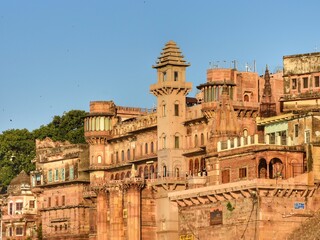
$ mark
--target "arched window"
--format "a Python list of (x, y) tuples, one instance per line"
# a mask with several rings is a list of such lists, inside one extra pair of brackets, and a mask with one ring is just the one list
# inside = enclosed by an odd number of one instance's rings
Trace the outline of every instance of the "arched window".
[(198, 136), (199, 135), (195, 134), (194, 141), (195, 147), (198, 147)]
[(116, 163), (120, 162), (119, 161), (118, 150), (116, 153)]
[(130, 157), (130, 149), (128, 149), (127, 152), (127, 160), (131, 160)]
[(246, 137), (248, 136), (248, 131), (249, 130), (245, 129), (243, 131), (243, 136)]
[(180, 173), (179, 172), (179, 168), (177, 168), (179, 167), (175, 168), (175, 177), (179, 177)]
[(189, 174), (192, 176), (194, 173), (194, 168), (193, 161), (191, 158), (189, 161)]
[(124, 156), (124, 150), (122, 150), (121, 153), (121, 161), (124, 161), (125, 157)]
[(205, 134), (201, 133), (200, 145), (203, 146), (204, 144), (204, 135)]
[(142, 177), (143, 173), (143, 171), (142, 167), (139, 167), (138, 176), (141, 177)]
[(119, 180), (119, 173), (116, 173), (115, 178), (115, 180)]
[(111, 180), (113, 180), (114, 179), (114, 175), (112, 173), (110, 179)]
[(151, 142), (151, 153), (154, 153), (154, 144), (155, 143)]
[(97, 158), (97, 162), (100, 163), (102, 162), (102, 157), (99, 155)]
[(149, 179), (150, 178), (149, 175), (148, 166), (145, 166), (144, 169), (144, 177), (145, 179)]
[(154, 168), (154, 167), (152, 164), (150, 167), (150, 177), (151, 179), (155, 178), (154, 173), (155, 173)]
[(194, 170), (194, 174), (197, 175), (198, 175), (199, 171), (199, 160), (197, 159), (195, 159)]
[(249, 97), (246, 93), (244, 96), (244, 102), (249, 102)]
[(121, 175), (121, 179), (122, 181), (125, 177), (125, 172), (122, 172)]
[(148, 143), (145, 143), (145, 154), (148, 154)]
[(166, 177), (167, 175), (167, 168), (165, 164), (163, 167), (163, 177)]

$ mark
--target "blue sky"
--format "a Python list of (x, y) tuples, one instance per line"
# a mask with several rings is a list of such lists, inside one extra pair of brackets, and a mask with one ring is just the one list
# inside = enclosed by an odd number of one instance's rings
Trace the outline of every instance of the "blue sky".
[(117, 105), (150, 108), (155, 104), (156, 100), (149, 92), (149, 86), (156, 82), (156, 72), (152, 67), (167, 41), (174, 40), (180, 47), (185, 57), (191, 64), (187, 71), (187, 81), (193, 83), (192, 97), (196, 92), (196, 86), (206, 81), (206, 71), (209, 67), (209, 62), (228, 67), (233, 59), (238, 61), (238, 67), (244, 69), (246, 63), (252, 66), (256, 60), (257, 71), (262, 74), (267, 63), (271, 72), (282, 66), (282, 56), (287, 55), (320, 51), (320, 1), (272, 0), (267, 1), (249, 0), (218, 1), (192, 0), (144, 0), (84, 1), (78, 0), (58, 1), (29, 1), (1, 0), (0, 8), (0, 131), (25, 128), (32, 130), (51, 122), (53, 116), (75, 109), (89, 111), (90, 101), (101, 100), (113, 100)]

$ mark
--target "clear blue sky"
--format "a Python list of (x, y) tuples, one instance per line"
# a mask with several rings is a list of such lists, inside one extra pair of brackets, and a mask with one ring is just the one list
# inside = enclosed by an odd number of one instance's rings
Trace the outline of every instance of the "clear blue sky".
[(244, 69), (246, 63), (252, 64), (255, 59), (258, 73), (262, 74), (267, 63), (272, 71), (282, 65), (282, 56), (294, 54), (320, 51), (320, 1), (284, 0), (255, 1), (173, 0), (145, 0), (83, 1), (79, 0), (33, 1), (1, 0), (0, 8), (0, 133), (5, 130), (26, 128), (32, 130), (49, 123), (54, 115), (61, 115), (65, 112), (74, 109), (89, 111), (89, 102), (96, 100), (113, 100), (117, 105), (126, 106), (151, 108), (156, 100), (149, 92), (149, 85), (156, 82), (156, 72), (152, 67), (167, 41), (174, 40), (180, 47), (185, 57), (191, 64), (187, 71), (187, 80), (193, 83), (193, 90), (190, 96), (195, 94), (196, 86), (206, 81), (206, 71), (210, 63), (220, 61), (220, 65), (228, 66), (232, 60), (237, 60), (239, 67)]

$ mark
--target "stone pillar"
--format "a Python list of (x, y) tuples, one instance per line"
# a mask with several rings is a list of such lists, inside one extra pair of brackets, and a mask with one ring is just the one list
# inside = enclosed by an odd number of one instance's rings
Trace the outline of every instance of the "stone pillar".
[(108, 213), (108, 197), (106, 192), (101, 190), (101, 191), (98, 192), (97, 197), (97, 239), (108, 239), (108, 221), (107, 217)]
[(259, 142), (258, 134), (255, 134), (254, 137), (254, 144), (258, 144)]
[(237, 148), (238, 146), (238, 138), (234, 138), (234, 147)]
[(141, 238), (141, 191), (140, 193), (142, 186), (143, 186), (142, 181), (136, 181), (133, 179), (126, 184), (127, 194), (127, 218), (128, 240), (140, 240)]
[(124, 238), (124, 233), (123, 214), (123, 210), (122, 199), (123, 195), (122, 194), (122, 190), (117, 186), (114, 186), (110, 187), (110, 239), (113, 240), (123, 240)]

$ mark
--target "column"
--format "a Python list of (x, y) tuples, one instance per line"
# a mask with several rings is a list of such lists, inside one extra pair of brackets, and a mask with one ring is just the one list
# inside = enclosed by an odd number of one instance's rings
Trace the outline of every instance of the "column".
[(122, 199), (123, 195), (122, 194), (122, 190), (117, 186), (114, 186), (110, 187), (110, 239), (113, 240), (123, 240), (124, 238), (124, 234), (123, 215), (123, 210)]
[(98, 192), (97, 199), (97, 239), (108, 239), (108, 218), (108, 197), (106, 192), (102, 190)]
[(128, 215), (127, 222), (128, 236), (128, 240), (140, 240), (141, 238), (141, 206), (140, 208), (141, 200), (141, 193), (140, 193), (142, 186), (143, 186), (141, 181), (141, 183), (137, 182), (127, 183), (127, 209)]

